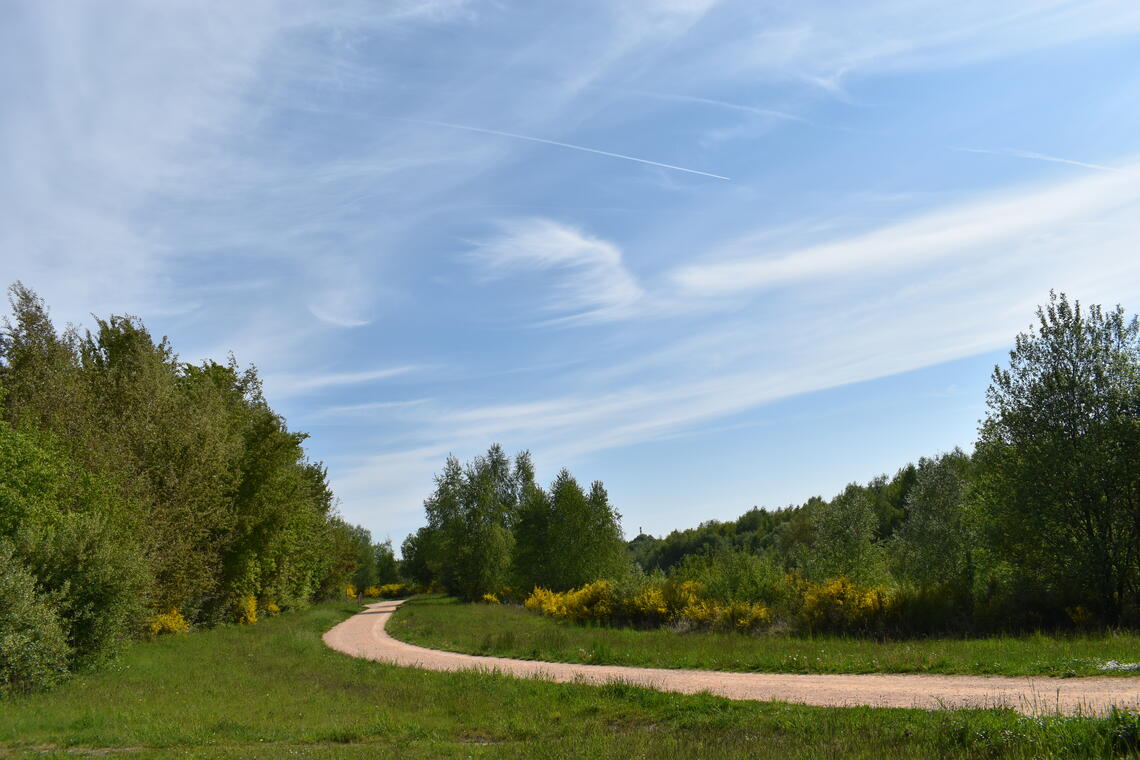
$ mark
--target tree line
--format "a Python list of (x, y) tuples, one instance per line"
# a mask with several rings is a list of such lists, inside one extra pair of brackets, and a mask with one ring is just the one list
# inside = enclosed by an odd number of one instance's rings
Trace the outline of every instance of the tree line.
[[(534, 596), (529, 606), (570, 618), (652, 623), (670, 620), (732, 619), (733, 610), (751, 610), (749, 620), (797, 627), (897, 634), (970, 633), (1057, 628), (1140, 625), (1140, 323), (1117, 308), (1088, 307), (1053, 292), (1031, 328), (1017, 336), (1007, 365), (995, 367), (986, 396), (987, 411), (973, 452), (954, 449), (846, 489), (828, 500), (816, 496), (801, 505), (775, 510), (753, 509), (734, 521), (712, 521), (659, 538), (641, 534), (627, 544), (625, 562), (610, 553), (604, 567), (582, 565), (576, 573), (554, 571), (563, 557), (591, 557), (593, 548), (611, 545), (617, 523), (548, 519), (536, 530), (522, 517), (532, 476), (525, 456), (516, 466), (510, 487), (485, 489), (476, 485), (483, 471), (505, 473), (505, 460), (496, 448), (466, 473), (452, 459), (427, 504), (429, 524), (405, 543), (405, 557), (425, 565), (416, 572), (469, 599), (513, 582), (525, 598), (536, 585), (553, 594)], [(534, 496), (549, 512), (555, 503), (581, 505), (580, 496), (552, 500), (562, 476), (549, 493)], [(480, 551), (495, 555), (495, 572), (472, 575)], [(487, 512), (476, 506), (483, 494), (500, 494), (487, 502), (503, 505)], [(451, 496), (467, 488), (468, 502)], [(579, 505), (564, 511), (587, 514)]]
[(601, 481), (595, 481), (587, 492), (567, 470), (562, 469), (547, 490), (537, 483), (530, 455), (524, 451), (511, 460), (497, 444), (464, 466), (454, 457), (449, 457), (442, 472), (436, 476), (436, 491), (424, 502), (427, 523), (402, 544), (403, 570), (408, 578), (426, 586), (436, 586), (467, 600), (513, 596), (536, 587), (567, 588), (624, 572), (629, 565), (617, 514)]
[(366, 531), (339, 519), (323, 465), (308, 458), (302, 445), (307, 435), (292, 430), (267, 403), (255, 367), (240, 368), (236, 361), (191, 363), (180, 360), (168, 339), (155, 340), (140, 320), (128, 315), (97, 319), (93, 330), (55, 329), (43, 300), (18, 282), (9, 289), (11, 310), (0, 335), (0, 695), (56, 682), (73, 671), (106, 661), (135, 636), (228, 622), (254, 623), (257, 617), (343, 593), (347, 584), (382, 582), (381, 571), (395, 576), (391, 545), (375, 545)]

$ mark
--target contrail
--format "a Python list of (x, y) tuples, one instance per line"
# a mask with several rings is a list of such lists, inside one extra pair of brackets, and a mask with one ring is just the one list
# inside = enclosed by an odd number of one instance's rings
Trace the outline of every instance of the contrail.
[(723, 180), (730, 181), (729, 177), (712, 173), (607, 151), (589, 147), (541, 138), (502, 131), (444, 122), (422, 120), (400, 119), (412, 123), (436, 126), (478, 133), (494, 135), (550, 145), (636, 162), (687, 173)]
[(753, 106), (715, 99), (690, 95), (621, 88), (607, 88), (615, 91), (654, 99), (702, 104), (775, 118), (783, 120), (810, 123), (806, 118), (783, 111)]
[(1113, 167), (1063, 158), (1028, 151), (1013, 149), (983, 149), (954, 146), (950, 146), (951, 150), (962, 152), (996, 155), (1003, 155), (1021, 158), (1066, 164), (1101, 171), (1115, 173), (1129, 173), (1124, 170)]

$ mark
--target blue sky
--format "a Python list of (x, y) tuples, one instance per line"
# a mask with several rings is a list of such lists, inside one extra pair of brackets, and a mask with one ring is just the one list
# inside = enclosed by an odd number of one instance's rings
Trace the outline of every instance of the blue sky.
[(90, 324), (89, 314), (133, 313), (192, 361), (234, 354), (260, 368), (270, 403), (310, 437), (310, 454), (325, 461), (344, 516), (397, 543), (422, 523), (422, 501), (449, 451), (466, 460), (494, 443), (532, 451), (544, 481), (565, 464), (582, 480), (604, 479), (630, 536), (734, 517), (749, 508), (801, 502), (973, 440), (990, 371), (1053, 287), (1088, 303), (1140, 305), (1140, 6), (1131, 0), (773, 2), (696, 0), (554, 3), (457, 0), (250, 2), (5, 2), (0, 38), (0, 280), (21, 280), (45, 297), (57, 321)]

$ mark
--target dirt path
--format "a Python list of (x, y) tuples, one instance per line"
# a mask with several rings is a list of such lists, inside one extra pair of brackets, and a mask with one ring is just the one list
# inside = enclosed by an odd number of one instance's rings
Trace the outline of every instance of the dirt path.
[(1106, 713), (1112, 706), (1140, 710), (1140, 678), (1074, 678), (867, 674), (863, 675), (818, 675), (741, 673), (541, 662), (452, 653), (415, 646), (394, 639), (385, 632), (385, 624), (400, 602), (379, 602), (333, 628), (322, 637), (328, 647), (356, 657), (441, 671), (479, 669), (559, 682), (580, 682), (596, 684), (618, 681), (665, 691), (688, 693), (707, 692), (738, 700), (776, 700), (826, 706), (850, 706), (915, 707), (924, 709), (1007, 706), (1026, 714), (1067, 713)]

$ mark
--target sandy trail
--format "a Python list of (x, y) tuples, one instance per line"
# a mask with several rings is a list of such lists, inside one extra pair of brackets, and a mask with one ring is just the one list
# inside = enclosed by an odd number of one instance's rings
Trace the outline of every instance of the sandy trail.
[(617, 681), (664, 691), (687, 693), (707, 692), (733, 699), (769, 701), (775, 700), (822, 706), (845, 706), (910, 707), (928, 709), (1005, 706), (1026, 714), (1103, 714), (1116, 707), (1140, 711), (1140, 678), (1110, 677), (1069, 678), (867, 674), (859, 675), (821, 675), (742, 673), (542, 662), (461, 654), (423, 648), (395, 640), (385, 632), (386, 623), (400, 601), (372, 603), (364, 611), (340, 623), (322, 636), (327, 646), (351, 656), (437, 671), (482, 670), (551, 681), (601, 684)]

